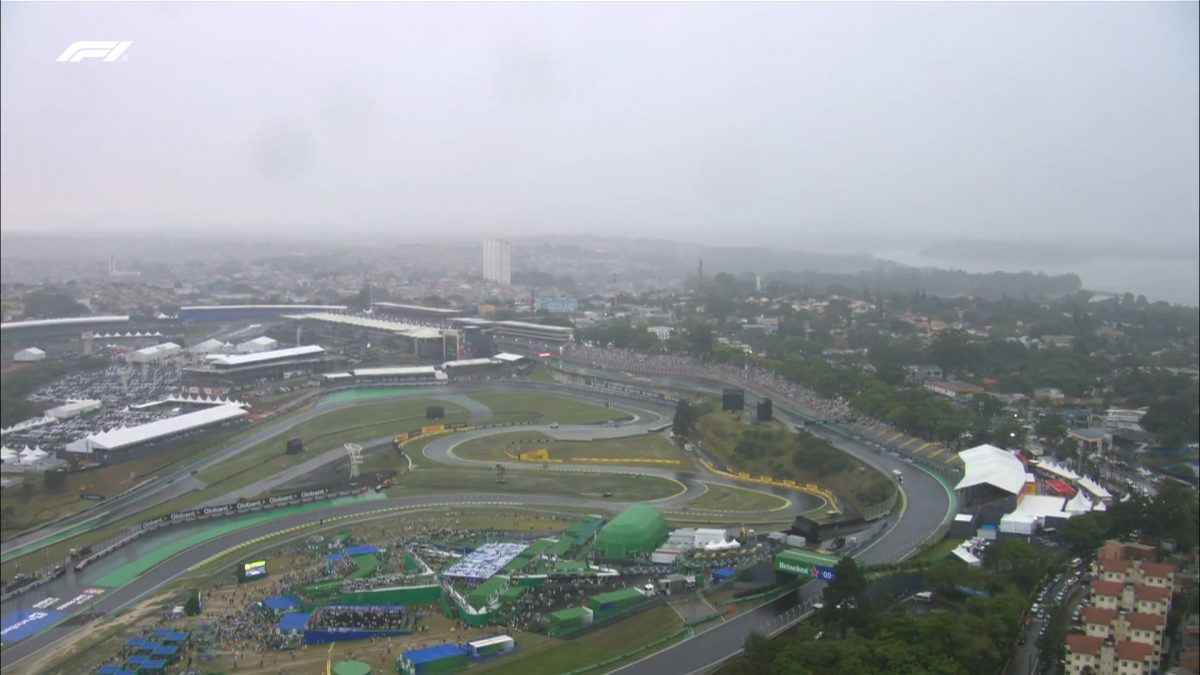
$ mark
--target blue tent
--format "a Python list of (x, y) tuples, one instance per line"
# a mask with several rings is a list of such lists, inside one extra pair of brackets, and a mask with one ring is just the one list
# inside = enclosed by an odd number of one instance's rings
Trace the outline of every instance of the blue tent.
[(288, 613), (283, 616), (277, 624), (277, 629), (281, 631), (304, 631), (312, 613)]
[(735, 571), (730, 568), (722, 568), (713, 571), (713, 578), (718, 580), (722, 580), (731, 578), (735, 575)]
[(325, 556), (325, 560), (328, 562), (335, 562), (345, 557), (343, 553), (339, 552), (333, 552), (335, 553), (330, 553)]
[(151, 654), (151, 656), (157, 657), (162, 656), (172, 656), (178, 651), (178, 647), (165, 645), (155, 648)]
[(352, 546), (344, 549), (344, 554), (351, 556), (360, 555), (379, 554), (379, 549), (373, 545), (360, 545), (358, 546)]
[(468, 654), (465, 650), (453, 644), (445, 644), (437, 646), (404, 652), (402, 657), (411, 663), (415, 666), (448, 658), (455, 657)]
[(299, 601), (289, 596), (284, 595), (263, 600), (262, 605), (266, 608), (278, 612), (283, 612), (300, 606)]
[(166, 662), (163, 660), (145, 660), (139, 668), (139, 671), (144, 670), (161, 670), (165, 668)]

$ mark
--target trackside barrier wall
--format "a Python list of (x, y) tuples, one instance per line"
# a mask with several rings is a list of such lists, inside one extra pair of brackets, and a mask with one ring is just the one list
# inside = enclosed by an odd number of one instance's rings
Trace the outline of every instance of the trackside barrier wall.
[(391, 637), (409, 635), (412, 631), (377, 631), (355, 630), (305, 630), (303, 639), (305, 645), (313, 645), (352, 640), (364, 640), (381, 637)]
[(321, 500), (333, 499), (363, 493), (366, 489), (346, 490), (331, 493), (326, 487), (233, 504), (225, 504), (177, 512), (147, 521), (124, 530), (113, 543), (108, 544), (75, 564), (75, 570), (80, 573), (90, 564), (140, 537), (164, 527), (193, 522), (252, 513)]
[(350, 605), (413, 605), (428, 604), (438, 602), (442, 597), (442, 588), (437, 584), (424, 586), (378, 589), (367, 591), (341, 593), (337, 604)]

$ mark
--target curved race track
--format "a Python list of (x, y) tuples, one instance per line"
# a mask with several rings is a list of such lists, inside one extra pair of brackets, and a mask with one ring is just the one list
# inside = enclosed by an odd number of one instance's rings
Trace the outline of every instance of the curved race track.
[[(110, 615), (183, 574), (191, 567), (267, 536), (337, 518), (384, 516), (395, 513), (477, 506), (502, 506), (552, 510), (561, 506), (613, 511), (624, 503), (553, 496), (490, 494), (454, 494), (396, 498), (385, 501), (370, 501), (302, 513), (248, 527), (204, 542), (159, 565), (125, 587), (105, 593), (92, 605), (92, 611)], [(886, 472), (902, 467), (909, 479), (905, 487), (911, 499), (878, 538), (855, 556), (867, 562), (899, 561), (942, 523), (950, 508), (950, 497), (940, 480), (900, 460), (877, 453), (851, 439), (829, 438), (841, 449)], [(784, 608), (776, 605), (794, 603), (795, 599), (785, 598), (702, 632), (703, 640), (692, 638), (618, 671), (625, 673), (688, 673), (703, 669), (739, 651), (746, 635)], [(605, 393), (580, 394), (553, 386), (499, 383), (489, 386), (452, 387), (418, 394), (431, 398), (482, 391), (517, 391), (540, 390), (592, 400), (617, 401), (637, 415), (636, 420), (617, 427), (574, 426), (551, 429), (547, 426), (521, 426), (568, 441), (641, 434), (663, 423), (666, 408)], [(675, 508), (704, 491), (698, 481), (748, 487), (718, 476), (654, 468), (570, 465), (555, 470), (637, 473), (681, 481), (688, 490), (658, 503), (666, 509)], [(203, 461), (202, 466), (215, 463), (313, 417), (354, 403), (317, 407), (265, 426), (231, 447)], [(81, 629), (77, 626), (60, 625), (4, 648), (4, 664), (6, 669)], [(452, 447), (471, 438), (514, 431), (512, 427), (498, 427), (442, 437), (426, 445), (425, 456), (440, 463), (459, 465), (495, 464), (457, 458)], [(162, 500), (163, 483), (148, 491), (129, 496), (106, 515), (108, 520)], [(788, 494), (792, 501), (789, 511), (803, 511), (817, 506), (812, 497)], [(788, 420), (803, 419), (802, 413), (790, 413), (777, 403), (776, 407)], [(806, 596), (819, 592), (820, 584), (807, 584), (801, 591)], [(195, 465), (180, 470), (174, 477), (186, 476)], [(519, 470), (529, 468), (514, 462), (511, 468)], [(70, 527), (70, 520), (55, 527)]]

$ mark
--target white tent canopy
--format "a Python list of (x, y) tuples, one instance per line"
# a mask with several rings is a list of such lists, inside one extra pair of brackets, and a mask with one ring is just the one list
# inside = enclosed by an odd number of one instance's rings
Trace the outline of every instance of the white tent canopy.
[(958, 456), (962, 460), (965, 469), (963, 478), (955, 487), (955, 491), (979, 485), (987, 484), (1012, 494), (1019, 494), (1026, 481), (1026, 474), (1023, 462), (1011, 452), (989, 445), (982, 445), (961, 452)]

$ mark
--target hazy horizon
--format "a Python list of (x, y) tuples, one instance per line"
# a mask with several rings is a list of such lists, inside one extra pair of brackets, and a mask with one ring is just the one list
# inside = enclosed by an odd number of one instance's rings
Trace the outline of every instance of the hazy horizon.
[[(815, 251), (886, 253), (960, 240), (1056, 244), (1177, 259), (1188, 249), (1195, 270), (1200, 242), (1200, 48), (1197, 3), (497, 4), (3, 3), (0, 103), (0, 214), (5, 232), (264, 234), (344, 241), (347, 236), (416, 241), (426, 235), (498, 236), (610, 234), (739, 246), (772, 245)], [(85, 39), (131, 40), (123, 61), (56, 63), (67, 44)], [(1191, 275), (1178, 275), (1170, 284), (1186, 289)]]

